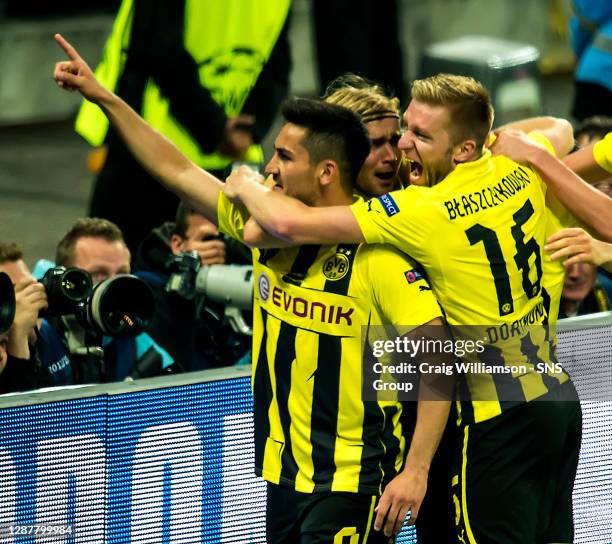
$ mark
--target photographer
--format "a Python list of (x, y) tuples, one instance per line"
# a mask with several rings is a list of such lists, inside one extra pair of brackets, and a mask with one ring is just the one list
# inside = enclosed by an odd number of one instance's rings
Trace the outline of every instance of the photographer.
[(6, 368), (8, 356), (8, 332), (13, 322), (15, 311), (15, 300), (12, 283), (6, 273), (0, 271), (0, 374), (2, 374)]
[(224, 307), (198, 296), (186, 298), (180, 294), (167, 291), (166, 287), (172, 273), (177, 271), (175, 257), (191, 251), (197, 252), (201, 266), (250, 263), (250, 252), (246, 247), (219, 234), (216, 226), (182, 201), (177, 210), (175, 223), (165, 223), (151, 232), (142, 242), (135, 260), (135, 274), (147, 282), (154, 294), (156, 302), (156, 313), (147, 330), (154, 340), (171, 353), (182, 367), (189, 371), (200, 370), (233, 364), (249, 350), (250, 337), (234, 333), (224, 316)]
[[(127, 337), (110, 335), (91, 325), (91, 317), (85, 323), (71, 315), (60, 317), (56, 314), (42, 320), (37, 349), (43, 364), (49, 368), (57, 385), (80, 383), (123, 380), (129, 377), (144, 377), (175, 369), (173, 358), (145, 333)], [(76, 221), (57, 246), (56, 265), (66, 267), (76, 267), (87, 271), (95, 285), (104, 284), (110, 279), (130, 272), (130, 253), (117, 226), (107, 220), (94, 218), (84, 218)], [(137, 293), (127, 290), (125, 298), (136, 297)], [(89, 308), (93, 303), (88, 299)], [(88, 314), (96, 311), (88, 309)]]
[[(23, 253), (17, 244), (0, 244), (0, 271), (4, 273), (0, 283), (0, 311), (3, 317), (0, 327), (0, 343), (4, 349), (0, 349), (0, 393), (5, 393), (33, 389), (54, 384), (51, 377), (36, 356), (36, 352), (33, 347), (36, 341), (36, 332), (39, 311), (47, 306), (47, 299), (43, 286), (35, 281), (23, 259)], [(11, 307), (10, 320), (5, 318), (9, 313)]]

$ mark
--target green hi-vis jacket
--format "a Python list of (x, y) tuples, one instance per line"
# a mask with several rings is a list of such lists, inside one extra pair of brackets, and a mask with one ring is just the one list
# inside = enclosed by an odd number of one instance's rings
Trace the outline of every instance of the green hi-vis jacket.
[[(213, 99), (222, 107), (229, 118), (239, 114), (271, 53), (286, 20), (291, 0), (207, 0), (205, 10), (198, 6), (201, 0), (186, 0), (184, 39), (185, 50), (197, 61), (201, 85), (209, 90)], [(147, 82), (144, 91), (141, 114), (146, 121), (167, 137), (187, 156), (198, 165), (208, 170), (222, 170), (233, 160), (219, 153), (205, 154), (190, 134), (170, 113), (170, 104), (151, 77)], [(130, 42), (135, 0), (123, 0), (103, 52), (103, 58), (95, 72), (97, 79), (106, 87), (115, 92), (125, 66)], [(94, 146), (103, 145), (110, 123), (100, 109), (92, 103), (84, 101), (77, 116), (75, 130)], [(244, 160), (255, 163), (264, 161), (260, 145), (252, 145)]]

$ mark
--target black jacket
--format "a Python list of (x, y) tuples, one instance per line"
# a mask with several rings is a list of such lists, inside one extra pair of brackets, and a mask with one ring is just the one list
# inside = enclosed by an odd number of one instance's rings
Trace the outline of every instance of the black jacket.
[[(28, 360), (15, 357), (9, 355), (6, 366), (0, 375), (0, 394), (37, 389), (54, 385), (50, 375), (33, 354)], [(32, 353), (35, 351), (31, 348)]]
[[(153, 230), (142, 243), (136, 256), (133, 273), (147, 282), (153, 291), (156, 303), (155, 317), (147, 329), (148, 334), (159, 344), (186, 370), (200, 370), (234, 364), (250, 348), (251, 338), (235, 333), (223, 317), (224, 307), (201, 301), (201, 296), (189, 301), (178, 294), (166, 292), (166, 285), (171, 273), (170, 262), (173, 256), (169, 243), (174, 227), (173, 223), (167, 223)], [(225, 239), (227, 263), (244, 263), (244, 253), (249, 251), (232, 239)]]

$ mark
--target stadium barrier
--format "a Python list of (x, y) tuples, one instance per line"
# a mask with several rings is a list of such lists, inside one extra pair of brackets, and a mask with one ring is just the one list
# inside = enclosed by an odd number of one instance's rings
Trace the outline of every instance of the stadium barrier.
[[(253, 474), (254, 453), (250, 367), (237, 367), (129, 382), (74, 387), (1, 396), (0, 405), (0, 542), (133, 543), (265, 542), (265, 484)], [(612, 541), (612, 312), (559, 322), (559, 357), (572, 374), (582, 400), (583, 418), (583, 444), (574, 493), (576, 543), (602, 544)], [(413, 529), (400, 534), (399, 543), (417, 542)]]

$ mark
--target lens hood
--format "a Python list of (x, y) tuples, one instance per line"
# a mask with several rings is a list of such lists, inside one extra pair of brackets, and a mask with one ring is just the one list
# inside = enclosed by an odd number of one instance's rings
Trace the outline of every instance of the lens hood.
[(93, 292), (86, 305), (85, 318), (88, 324), (100, 333), (110, 336), (134, 336), (140, 333), (147, 327), (155, 312), (155, 302), (153, 294), (145, 282), (136, 276), (128, 274), (121, 274), (110, 278), (96, 285)]
[(9, 276), (5, 272), (0, 272), (0, 333), (3, 333), (10, 329), (14, 319), (16, 306), (14, 286)]

